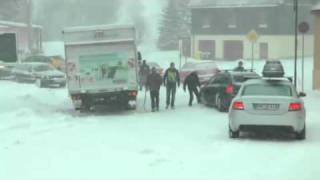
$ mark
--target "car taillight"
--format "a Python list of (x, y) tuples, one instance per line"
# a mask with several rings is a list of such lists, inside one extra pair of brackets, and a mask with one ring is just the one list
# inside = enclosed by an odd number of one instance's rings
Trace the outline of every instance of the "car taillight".
[(235, 110), (244, 110), (245, 108), (243, 102), (234, 102), (232, 107), (234, 111)]
[(134, 97), (137, 96), (137, 92), (133, 91), (134, 92), (129, 92), (128, 96), (129, 95), (130, 97)]
[(225, 93), (228, 94), (233, 94), (234, 93), (234, 89), (233, 85), (230, 84), (230, 86), (229, 84), (225, 90)]
[(299, 111), (303, 108), (302, 107), (301, 103), (291, 103), (289, 106), (289, 111)]

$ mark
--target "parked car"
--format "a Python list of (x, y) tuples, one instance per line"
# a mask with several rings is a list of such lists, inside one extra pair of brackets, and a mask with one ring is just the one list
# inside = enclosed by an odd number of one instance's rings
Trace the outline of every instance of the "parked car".
[(13, 78), (12, 73), (12, 68), (14, 68), (15, 64), (16, 63), (5, 63), (1, 61), (0, 62), (0, 80), (11, 80)]
[(277, 60), (272, 60), (274, 61), (267, 61), (264, 67), (263, 72), (263, 76), (266, 77), (284, 77), (284, 70), (283, 66), (281, 62)]
[(37, 86), (42, 87), (49, 87), (54, 86), (65, 87), (66, 85), (66, 77), (64, 73), (55, 69), (55, 68), (48, 64), (44, 63), (21, 63), (23, 64), (19, 64), (11, 71), (14, 75), (17, 82), (23, 82), (36, 83)]
[(219, 71), (218, 67), (215, 62), (211, 61), (198, 61), (200, 62), (194, 61), (196, 62), (189, 62), (183, 65), (183, 66), (180, 72), (180, 78), (183, 83), (185, 79), (190, 73), (195, 72), (197, 72), (199, 77), (200, 84), (204, 84), (208, 82), (212, 77), (216, 75)]
[(51, 65), (55, 68), (61, 71), (65, 71), (65, 60), (60, 56), (46, 56), (38, 55), (36, 56), (30, 56), (23, 60), (23, 63), (30, 63), (34, 62), (43, 63), (47, 63)]
[(148, 62), (147, 64), (149, 67), (151, 71), (151, 68), (155, 67), (158, 73), (162, 76), (164, 75), (164, 69), (161, 67), (160, 66), (158, 63), (154, 62)]
[(305, 123), (306, 115), (304, 103), (301, 98), (306, 95), (303, 93), (298, 94), (296, 89), (288, 79), (283, 78), (283, 80), (279, 79), (274, 80), (268, 79), (251, 80), (244, 83), (238, 94), (233, 101), (229, 111), (229, 134), (230, 138), (238, 138), (240, 134), (240, 131), (246, 131), (259, 127), (267, 127), (276, 128), (281, 127), (281, 129), (288, 130), (295, 133), (297, 139), (305, 139), (306, 129)]
[(201, 102), (202, 102), (207, 105), (215, 106), (219, 111), (223, 112), (228, 110), (232, 100), (236, 95), (242, 84), (244, 82), (250, 79), (256, 79), (261, 77), (255, 72), (249, 71), (238, 72), (234, 71), (222, 71), (215, 76), (206, 84), (202, 85), (200, 92), (201, 98)]

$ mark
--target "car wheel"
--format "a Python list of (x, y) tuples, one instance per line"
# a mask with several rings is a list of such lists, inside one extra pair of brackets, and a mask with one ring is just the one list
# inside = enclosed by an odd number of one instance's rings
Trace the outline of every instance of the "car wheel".
[(43, 88), (43, 84), (41, 80), (42, 79), (37, 79), (36, 82), (37, 87), (42, 88)]
[(222, 103), (223, 101), (223, 99), (222, 99), (220, 94), (217, 94), (216, 97), (216, 105), (217, 109), (221, 112), (224, 112), (225, 110)]
[(202, 92), (200, 92), (200, 103), (204, 105), (208, 105), (207, 104), (204, 97), (204, 93)]
[(306, 136), (306, 128), (305, 128), (300, 132), (296, 132), (296, 139), (300, 140), (304, 140)]
[(229, 126), (229, 137), (233, 139), (238, 138), (239, 138), (240, 134), (240, 133), (239, 129), (238, 131), (233, 131)]

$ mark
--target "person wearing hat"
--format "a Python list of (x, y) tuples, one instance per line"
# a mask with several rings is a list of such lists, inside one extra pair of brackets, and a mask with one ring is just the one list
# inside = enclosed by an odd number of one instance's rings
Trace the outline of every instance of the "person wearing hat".
[(241, 61), (239, 61), (238, 66), (233, 70), (235, 71), (239, 71), (240, 72), (245, 71), (245, 68), (243, 66), (243, 62)]
[(159, 111), (159, 95), (160, 87), (162, 83), (162, 78), (160, 74), (157, 71), (155, 67), (152, 67), (151, 73), (148, 75), (147, 80), (146, 87), (149, 91), (150, 89), (151, 104), (152, 112)]

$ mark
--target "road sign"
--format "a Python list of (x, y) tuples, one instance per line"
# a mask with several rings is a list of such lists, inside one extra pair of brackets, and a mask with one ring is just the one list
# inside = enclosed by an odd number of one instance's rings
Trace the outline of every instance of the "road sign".
[(250, 31), (247, 35), (247, 39), (251, 42), (256, 42), (258, 38), (258, 35), (256, 31), (254, 30)]
[(308, 23), (306, 22), (301, 22), (298, 27), (300, 33), (307, 33), (309, 31), (310, 27)]

